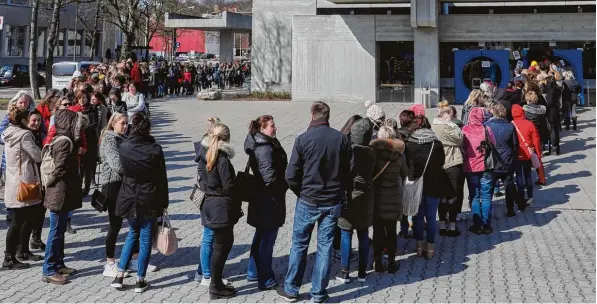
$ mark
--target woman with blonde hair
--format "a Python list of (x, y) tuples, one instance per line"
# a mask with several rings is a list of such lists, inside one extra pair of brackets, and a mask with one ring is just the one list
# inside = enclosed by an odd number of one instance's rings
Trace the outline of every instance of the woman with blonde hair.
[(461, 116), (461, 120), (465, 126), (466, 125), (468, 124), (468, 119), (470, 110), (475, 107), (479, 107), (480, 106), (479, 102), (479, 98), (484, 95), (482, 91), (478, 89), (473, 89), (475, 90), (472, 90), (462, 109)]
[(236, 295), (234, 287), (226, 285), (222, 279), (223, 270), (234, 241), (233, 227), (241, 216), (240, 201), (237, 200), (234, 192), (236, 176), (231, 160), (235, 156), (235, 152), (230, 143), (230, 129), (222, 123), (215, 123), (212, 129), (212, 134), (203, 138), (199, 151), (198, 171), (200, 187), (205, 194), (205, 199), (201, 206), (202, 224), (214, 231), (213, 255), (211, 261), (211, 278), (209, 290), (210, 299), (230, 298)]

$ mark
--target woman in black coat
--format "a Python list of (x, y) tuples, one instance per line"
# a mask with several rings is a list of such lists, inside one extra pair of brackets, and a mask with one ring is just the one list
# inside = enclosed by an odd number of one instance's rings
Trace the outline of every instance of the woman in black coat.
[(199, 151), (198, 171), (200, 187), (205, 193), (205, 199), (201, 206), (202, 224), (212, 230), (214, 234), (213, 256), (211, 262), (211, 281), (209, 289), (210, 299), (230, 298), (236, 295), (234, 287), (225, 285), (222, 279), (223, 269), (234, 241), (233, 228), (241, 215), (240, 202), (236, 197), (235, 190), (235, 183), (236, 177), (234, 169), (230, 160), (236, 155), (229, 143), (230, 137), (230, 129), (225, 125), (217, 122), (213, 127), (211, 134), (203, 139)]
[(162, 216), (169, 203), (168, 190), (168, 184), (164, 154), (162, 148), (150, 134), (150, 119), (143, 113), (137, 113), (131, 117), (132, 130), (128, 138), (121, 143), (119, 150), (119, 155), (122, 168), (122, 184), (118, 196), (115, 209), (116, 215), (128, 219), (129, 232), (122, 250), (119, 265), (119, 271), (111, 286), (118, 289), (122, 288), (123, 278), (131, 263), (135, 243), (139, 242), (139, 251), (137, 273), (137, 281), (134, 292), (144, 292), (149, 286), (145, 279), (152, 247), (152, 237), (156, 224), (156, 219)]
[(272, 267), (273, 248), (276, 240), (279, 228), (284, 224), (286, 212), (285, 197), (288, 187), (284, 177), (287, 164), (287, 155), (280, 143), (276, 138), (276, 127), (272, 116), (263, 115), (252, 121), (249, 126), (249, 133), (245, 139), (244, 148), (249, 157), (249, 164), (256, 180), (254, 192), (255, 196), (249, 204), (247, 220), (248, 224), (256, 228), (251, 249), (247, 277), (248, 281), (257, 280), (259, 290), (268, 290), (273, 288), (277, 285)]

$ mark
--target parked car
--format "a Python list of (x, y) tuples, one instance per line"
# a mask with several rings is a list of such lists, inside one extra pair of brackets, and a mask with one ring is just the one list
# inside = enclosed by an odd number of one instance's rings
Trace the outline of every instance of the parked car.
[[(29, 69), (29, 65), (15, 64), (3, 66), (0, 70), (0, 85), (5, 85), (21, 87), (25, 86), (30, 84)], [(45, 78), (38, 73), (38, 84), (42, 85), (45, 84)]]
[(76, 71), (80, 71), (83, 69), (88, 69), (92, 65), (98, 65), (102, 62), (90, 61), (84, 61), (78, 62), (64, 61), (62, 62), (54, 63), (52, 67), (52, 88), (57, 89), (61, 89), (65, 87), (71, 81), (73, 73)]

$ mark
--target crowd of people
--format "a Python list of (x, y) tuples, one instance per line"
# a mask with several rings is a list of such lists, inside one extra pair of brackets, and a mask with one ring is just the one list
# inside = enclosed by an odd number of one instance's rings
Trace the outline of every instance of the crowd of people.
[[(416, 240), (416, 255), (429, 260), (434, 258), (437, 233), (442, 237), (458, 237), (457, 218), (462, 213), (465, 181), (468, 188), (468, 203), (472, 212), (471, 234), (492, 234), (492, 198), (503, 186), (508, 217), (515, 216), (533, 203), (535, 187), (546, 183), (542, 159), (553, 151), (560, 153), (560, 128), (577, 128), (575, 110), (579, 85), (571, 71), (552, 71), (547, 61), (520, 74), (525, 76), (501, 90), (489, 82), (472, 91), (458, 120), (457, 109), (445, 102), (440, 103), (437, 117), (429, 122), (423, 105), (417, 104), (401, 112), (396, 119), (388, 117), (379, 105), (367, 101), (365, 113), (351, 116), (340, 131), (330, 127), (331, 108), (324, 102), (314, 102), (310, 109), (311, 120), (305, 132), (297, 137), (289, 157), (276, 137), (277, 128), (273, 116), (263, 115), (249, 122), (243, 150), (249, 156), (247, 166), (253, 174), (250, 191), (246, 192), (247, 177), (239, 178), (231, 162), (236, 154), (231, 144), (231, 129), (217, 117), (208, 119), (206, 133), (196, 145), (197, 183), (204, 196), (200, 203), (203, 237), (195, 280), (208, 287), (211, 299), (235, 297), (236, 291), (223, 276), (226, 261), (234, 243), (234, 226), (243, 216), (242, 201), (248, 201), (247, 223), (255, 229), (247, 272), (247, 281), (256, 281), (260, 290), (275, 290), (279, 296), (289, 301), (296, 301), (305, 272), (308, 248), (314, 227), (318, 226), (316, 254), (310, 293), (315, 303), (328, 301), (327, 286), (335, 251), (342, 268), (335, 278), (344, 283), (352, 282), (350, 262), (358, 258), (357, 281), (366, 282), (369, 252), (372, 246), (374, 272), (394, 274), (401, 267), (396, 259), (398, 236)], [(164, 154), (161, 147), (152, 136), (148, 107), (140, 88), (144, 88), (139, 63), (132, 57), (113, 74), (102, 74), (102, 67), (87, 80), (78, 75), (64, 92), (50, 90), (37, 108), (31, 97), (22, 90), (10, 101), (7, 114), (0, 124), (1, 141), (5, 146), (3, 160), (7, 178), (4, 197), (8, 226), (3, 270), (30, 268), (27, 262), (43, 260), (42, 281), (64, 285), (77, 270), (66, 266), (64, 260), (65, 232), (77, 233), (71, 224), (72, 211), (81, 207), (94, 182), (96, 164), (99, 158), (101, 171), (97, 191), (106, 198), (99, 211), (107, 211), (109, 227), (105, 240), (106, 260), (103, 275), (114, 278), (111, 286), (120, 290), (130, 271), (136, 271), (135, 292), (144, 292), (149, 286), (145, 276), (156, 269), (150, 262), (153, 238), (158, 222), (168, 208), (168, 184)], [(273, 251), (279, 230), (286, 222), (286, 193), (289, 189), (297, 196), (288, 268), (283, 285), (279, 287), (272, 267)], [(128, 221), (129, 231), (118, 262), (115, 255), (116, 240), (124, 218)], [(50, 225), (46, 244), (41, 239), (41, 232), (47, 209)], [(352, 237), (355, 232), (359, 243), (357, 256), (352, 255)], [(538, 169), (538, 181), (533, 181), (532, 168)], [(94, 78), (113, 79), (98, 85)], [(43, 257), (32, 253), (37, 248), (45, 252)]]

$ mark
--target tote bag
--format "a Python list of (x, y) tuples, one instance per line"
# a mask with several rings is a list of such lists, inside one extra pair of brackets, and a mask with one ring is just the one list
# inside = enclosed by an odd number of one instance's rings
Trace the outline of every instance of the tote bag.
[(532, 168), (538, 169), (541, 165), (541, 163), (537, 155), (534, 151), (534, 149), (530, 148), (526, 142), (525, 138), (522, 135), (514, 122), (512, 122), (516, 130), (518, 135), (522, 140), (524, 144), (528, 150), (530, 157)]
[(155, 247), (159, 252), (166, 256), (172, 255), (177, 251), (178, 245), (178, 241), (174, 231), (171, 226), (170, 220), (168, 214), (165, 209), (161, 225), (158, 226), (154, 241)]
[(402, 200), (403, 208), (403, 214), (406, 216), (415, 216), (418, 212), (419, 206), (422, 198), (423, 182), (423, 178), (433, 150), (435, 142), (432, 142), (432, 146), (427, 160), (422, 174), (419, 178), (414, 180), (415, 181), (410, 181), (408, 176), (403, 186), (403, 202)]

